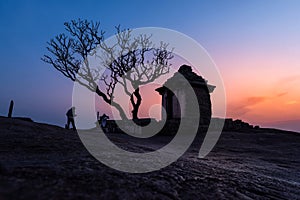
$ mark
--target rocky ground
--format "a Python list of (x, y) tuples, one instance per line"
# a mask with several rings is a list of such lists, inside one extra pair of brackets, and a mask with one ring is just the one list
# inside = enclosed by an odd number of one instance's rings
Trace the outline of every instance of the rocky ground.
[[(300, 199), (300, 134), (273, 130), (257, 130), (241, 132), (223, 132), (216, 146), (210, 154), (203, 159), (197, 158), (198, 149), (192, 149), (176, 162), (161, 170), (144, 174), (133, 174), (116, 171), (102, 164), (90, 155), (82, 144), (76, 133), (59, 127), (14, 119), (0, 118), (0, 199), (146, 199)], [(115, 134), (110, 136), (111, 140), (123, 148), (144, 149), (151, 148), (153, 144), (139, 143), (123, 135)], [(152, 143), (167, 140), (166, 136), (159, 136)]]

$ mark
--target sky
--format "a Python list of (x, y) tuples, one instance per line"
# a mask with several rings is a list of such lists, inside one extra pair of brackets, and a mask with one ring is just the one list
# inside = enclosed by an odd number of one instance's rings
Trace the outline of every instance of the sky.
[(205, 48), (217, 66), (223, 79), (226, 91), (227, 103), (227, 117), (243, 120), (255, 125), (268, 126), (300, 131), (300, 58), (300, 1), (294, 0), (268, 0), (216, 1), (212, 0), (202, 1), (91, 1), (26, 1), (2, 0), (0, 4), (0, 56), (1, 60), (0, 87), (0, 115), (7, 115), (9, 103), (12, 98), (15, 103), (14, 116), (22, 116), (29, 117), (36, 121), (60, 125), (65, 123), (65, 113), (72, 103), (72, 93), (73, 83), (48, 64), (42, 62), (40, 58), (46, 53), (46, 42), (58, 34), (64, 32), (64, 22), (79, 18), (100, 21), (102, 29), (106, 31), (106, 36), (114, 35), (114, 27), (119, 24), (128, 28), (149, 27), (160, 27), (172, 29), (183, 33), (194, 39)]

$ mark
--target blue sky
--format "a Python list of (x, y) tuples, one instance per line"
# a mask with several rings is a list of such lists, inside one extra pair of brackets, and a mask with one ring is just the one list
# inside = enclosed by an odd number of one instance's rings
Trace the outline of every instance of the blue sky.
[[(106, 37), (114, 34), (114, 26), (121, 25), (128, 28), (145, 27), (149, 26), (169, 28), (179, 31), (193, 38), (206, 48), (219, 67), (229, 91), (234, 91), (233, 85), (238, 85), (231, 82), (234, 73), (243, 70), (250, 70), (247, 61), (247, 56), (257, 61), (253, 70), (258, 70), (263, 67), (260, 62), (261, 55), (267, 56), (266, 60), (276, 59), (285, 52), (284, 59), (277, 61), (284, 63), (289, 60), (292, 62), (291, 66), (281, 66), (287, 67), (291, 74), (300, 74), (297, 56), (300, 44), (300, 28), (299, 17), (300, 1), (292, 0), (234, 1), (111, 1), (6, 1), (0, 1), (0, 56), (1, 60), (0, 89), (0, 115), (6, 115), (10, 99), (15, 99), (15, 115), (30, 117), (37, 121), (62, 125), (65, 120), (65, 112), (71, 104), (72, 82), (64, 77), (48, 64), (43, 63), (40, 59), (46, 52), (46, 42), (64, 30), (63, 22), (79, 18), (92, 20), (101, 22), (101, 28), (106, 31)], [(279, 66), (270, 64), (264, 67), (273, 70), (272, 66), (280, 71)], [(250, 116), (243, 118), (255, 121)], [(269, 118), (265, 121), (277, 120)], [(293, 115), (290, 119), (298, 118)]]

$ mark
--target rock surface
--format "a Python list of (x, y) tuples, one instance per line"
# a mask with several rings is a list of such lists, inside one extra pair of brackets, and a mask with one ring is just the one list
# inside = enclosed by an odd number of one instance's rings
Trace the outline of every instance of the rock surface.
[[(0, 118), (0, 199), (300, 199), (300, 134), (288, 132), (267, 130), (257, 130), (253, 132), (223, 132), (219, 141), (213, 151), (203, 159), (197, 158), (198, 149), (193, 148), (177, 161), (164, 169), (146, 174), (132, 174), (116, 171), (104, 165), (91, 156), (84, 147), (76, 133), (59, 127), (14, 119)], [(161, 136), (154, 139), (151, 143), (147, 142), (139, 142), (122, 134), (113, 134), (109, 137), (114, 143), (125, 149), (142, 151), (151, 149), (159, 143), (165, 140), (167, 136)]]

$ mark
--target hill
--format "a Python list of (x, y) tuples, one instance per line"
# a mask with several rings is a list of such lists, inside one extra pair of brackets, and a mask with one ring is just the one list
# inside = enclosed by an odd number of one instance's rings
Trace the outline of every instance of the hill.
[[(164, 169), (146, 174), (130, 174), (117, 171), (110, 168), (97, 161), (88, 153), (75, 132), (55, 126), (16, 119), (9, 119), (0, 117), (0, 199), (146, 199), (249, 199), (253, 198), (294, 199), (300, 199), (300, 135), (296, 133), (269, 129), (259, 130), (252, 130), (256, 132), (224, 132), (213, 151), (203, 159), (197, 158), (198, 149), (193, 148), (177, 161)], [(142, 151), (153, 148), (154, 144), (167, 140), (167, 136), (159, 136), (151, 143), (139, 143), (126, 135), (116, 134), (110, 134), (110, 139), (122, 148), (130, 148)]]

